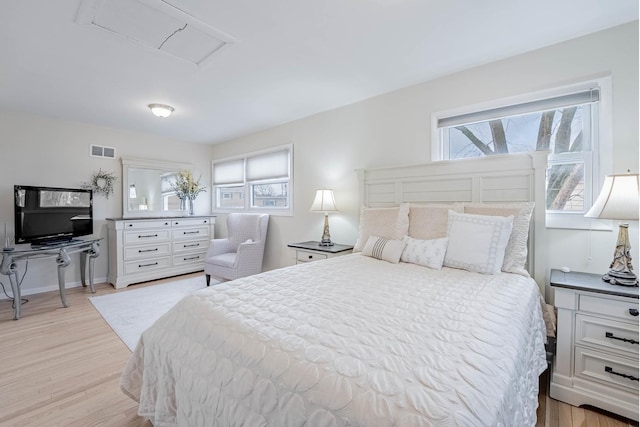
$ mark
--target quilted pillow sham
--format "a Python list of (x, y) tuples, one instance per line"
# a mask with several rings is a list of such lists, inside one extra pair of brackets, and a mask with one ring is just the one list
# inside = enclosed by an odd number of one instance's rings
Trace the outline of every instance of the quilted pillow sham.
[(428, 240), (415, 239), (409, 236), (404, 236), (402, 241), (406, 243), (406, 247), (402, 253), (400, 261), (425, 266), (434, 269), (441, 269), (444, 261), (448, 243), (448, 237)]
[(462, 269), (485, 274), (496, 274), (500, 272), (504, 260), (506, 247), (512, 230), (513, 216), (504, 217), (469, 214), (462, 214), (449, 210), (448, 231), (449, 242), (444, 261), (444, 266)]
[(370, 236), (367, 241), (362, 252), (363, 255), (386, 261), (392, 263), (398, 263), (406, 245), (402, 240), (387, 239), (376, 236)]
[(370, 208), (362, 207), (360, 214), (359, 235), (354, 247), (353, 251), (358, 252), (362, 251), (370, 236), (376, 236), (388, 239), (399, 240), (408, 233), (408, 222), (409, 204), (403, 204), (399, 206), (391, 208)]
[(524, 202), (520, 203), (498, 203), (494, 204), (476, 203), (464, 203), (464, 213), (507, 217), (513, 214), (513, 228), (505, 251), (505, 255), (501, 271), (519, 274), (529, 278), (530, 276), (526, 268), (528, 249), (527, 245), (530, 226), (530, 221), (535, 203), (531, 202)]
[(460, 213), (464, 212), (462, 204), (458, 203), (453, 204), (430, 204), (426, 205), (410, 204), (409, 213), (409, 230), (408, 234), (411, 238), (428, 240), (447, 237), (448, 217), (448, 213), (450, 209)]

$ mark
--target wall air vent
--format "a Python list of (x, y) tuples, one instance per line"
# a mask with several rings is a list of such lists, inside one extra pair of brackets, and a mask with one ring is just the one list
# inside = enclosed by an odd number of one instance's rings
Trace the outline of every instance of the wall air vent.
[(100, 146), (92, 144), (90, 146), (90, 156), (95, 157), (101, 157), (106, 158), (115, 159), (115, 148), (113, 147)]
[(100, 29), (134, 43), (181, 59), (200, 67), (204, 67), (210, 63), (213, 55), (226, 45), (236, 42), (234, 38), (210, 26), (163, 0), (82, 0), (76, 19), (76, 23), (89, 25)]

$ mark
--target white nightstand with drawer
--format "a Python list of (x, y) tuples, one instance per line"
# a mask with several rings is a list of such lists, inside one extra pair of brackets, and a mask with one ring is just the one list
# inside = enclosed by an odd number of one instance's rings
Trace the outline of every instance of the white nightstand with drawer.
[(552, 270), (550, 283), (555, 291), (555, 305), (558, 309), (557, 330), (557, 347), (550, 387), (550, 396), (575, 406), (591, 405), (638, 421), (639, 359), (638, 288), (612, 285), (601, 280), (601, 275), (573, 272), (565, 273), (559, 270)]
[(321, 260), (352, 253), (353, 245), (347, 245), (335, 244), (331, 246), (321, 246), (319, 241), (305, 241), (307, 242), (292, 243), (287, 246), (295, 249), (296, 263), (297, 264)]

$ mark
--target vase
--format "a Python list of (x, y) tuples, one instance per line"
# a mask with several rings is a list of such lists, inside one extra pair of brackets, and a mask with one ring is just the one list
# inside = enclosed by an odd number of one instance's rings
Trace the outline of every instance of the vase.
[(182, 211), (186, 211), (187, 207), (187, 202), (186, 197), (181, 197), (179, 198), (180, 202), (180, 210)]
[(194, 199), (192, 198), (188, 198), (189, 215), (194, 215), (194, 208), (193, 203)]

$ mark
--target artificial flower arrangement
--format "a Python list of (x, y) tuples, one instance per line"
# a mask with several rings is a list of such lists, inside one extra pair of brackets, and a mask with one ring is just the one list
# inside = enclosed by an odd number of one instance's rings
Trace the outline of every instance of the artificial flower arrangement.
[(191, 171), (189, 170), (186, 170), (177, 172), (175, 182), (171, 186), (171, 188), (181, 200), (187, 199), (194, 200), (199, 193), (207, 191), (205, 187), (200, 185), (200, 177), (196, 180), (195, 180)]

